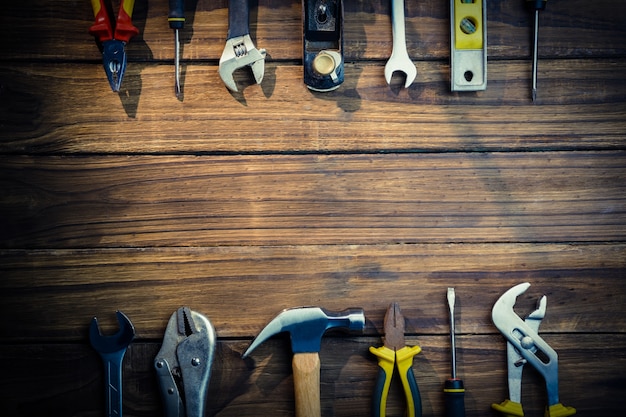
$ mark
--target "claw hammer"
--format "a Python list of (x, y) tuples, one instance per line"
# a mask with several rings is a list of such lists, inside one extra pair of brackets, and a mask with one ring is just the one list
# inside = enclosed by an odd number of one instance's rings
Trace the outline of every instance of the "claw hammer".
[(320, 388), (320, 365), (319, 352), (321, 348), (321, 339), (326, 330), (333, 328), (344, 328), (361, 331), (365, 326), (365, 320), (364, 311), (359, 308), (353, 308), (338, 312), (331, 312), (318, 307), (298, 307), (284, 310), (275, 317), (257, 336), (241, 357), (246, 358), (254, 349), (270, 337), (281, 332), (290, 332), (292, 350), (294, 354), (292, 362), (295, 398), (296, 417), (321, 417)]

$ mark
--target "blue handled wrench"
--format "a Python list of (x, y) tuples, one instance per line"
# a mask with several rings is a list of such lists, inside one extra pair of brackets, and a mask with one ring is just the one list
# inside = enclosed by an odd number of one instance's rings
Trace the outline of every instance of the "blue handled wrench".
[(127, 348), (135, 337), (135, 331), (133, 325), (126, 315), (117, 310), (116, 314), (120, 329), (116, 334), (109, 336), (103, 336), (100, 331), (96, 317), (93, 318), (90, 327), (90, 342), (92, 346), (100, 355), (104, 363), (105, 375), (105, 391), (107, 412), (106, 417), (122, 417), (122, 366), (123, 358)]

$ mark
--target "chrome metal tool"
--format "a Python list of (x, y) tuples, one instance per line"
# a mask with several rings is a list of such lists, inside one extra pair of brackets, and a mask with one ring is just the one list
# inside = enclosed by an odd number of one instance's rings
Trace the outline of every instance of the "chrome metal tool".
[(539, 19), (539, 12), (545, 9), (547, 4), (547, 0), (526, 0), (526, 2), (530, 7), (534, 14), (533, 40), (532, 65), (532, 79), (531, 96), (533, 103), (537, 97), (537, 85), (538, 63), (538, 41)]
[(167, 325), (162, 346), (154, 361), (164, 407), (164, 417), (204, 417), (206, 398), (215, 349), (216, 339), (215, 331), (209, 320), (201, 314), (191, 310), (187, 307), (181, 307), (172, 314)]
[(487, 61), (486, 0), (450, 0), (451, 46), (451, 91), (472, 91), (485, 90), (487, 83)]
[(250, 36), (249, 29), (249, 0), (229, 0), (228, 14), (229, 20), (227, 39), (224, 49), (219, 62), (219, 74), (225, 85), (232, 91), (237, 92), (237, 85), (234, 79), (233, 73), (240, 68), (251, 67), (256, 84), (261, 84), (264, 74), (264, 61), (266, 54), (265, 49), (257, 49), (254, 44)]
[(538, 329), (542, 320), (545, 316), (547, 300), (545, 295), (539, 299), (537, 309), (523, 320), (516, 314), (513, 308), (518, 296), (522, 294), (530, 287), (530, 283), (521, 283), (508, 290), (497, 300), (492, 310), (492, 319), (495, 325), (507, 340), (507, 359), (509, 394), (509, 399), (499, 404), (492, 404), (492, 408), (507, 416), (517, 416), (521, 417), (524, 415), (521, 403), (521, 387), (523, 366), (528, 363), (534, 367), (545, 379), (548, 399), (548, 406), (545, 413), (545, 417), (564, 417), (573, 415), (577, 411), (572, 407), (565, 407), (559, 402), (558, 385), (558, 355), (538, 334)]
[(174, 65), (175, 63), (175, 94), (180, 100), (182, 97), (182, 93), (180, 79), (180, 48), (181, 50), (179, 30), (183, 29), (185, 24), (184, 5), (184, 0), (169, 0), (169, 9), (168, 20), (170, 28), (174, 30), (175, 54)]
[(465, 417), (465, 406), (464, 402), (465, 390), (463, 380), (457, 377), (456, 366), (456, 334), (454, 310), (456, 297), (454, 288), (449, 287), (447, 290), (447, 296), (450, 318), (451, 361), (451, 377), (446, 380), (444, 384), (444, 400), (446, 413), (446, 417)]
[(416, 67), (411, 60), (408, 53), (406, 44), (405, 23), (405, 5), (404, 0), (391, 0), (392, 10), (391, 9), (392, 32), (393, 45), (391, 56), (385, 66), (384, 74), (387, 83), (391, 84), (392, 77), (395, 72), (402, 72), (406, 76), (404, 87), (407, 88), (412, 84), (416, 77), (417, 73)]

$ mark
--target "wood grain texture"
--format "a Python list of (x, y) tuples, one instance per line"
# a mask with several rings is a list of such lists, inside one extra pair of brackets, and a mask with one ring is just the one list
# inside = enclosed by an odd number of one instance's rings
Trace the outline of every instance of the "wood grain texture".
[[(91, 416), (102, 415), (103, 387), (100, 357), (88, 345), (72, 344), (52, 344), (48, 345), (1, 345), (0, 353), (6, 361), (5, 370), (12, 375), (11, 380), (1, 380), (0, 393), (4, 415), (50, 416), (69, 415)], [(221, 341), (217, 346), (215, 363), (207, 397), (207, 416), (294, 416), (293, 379), (288, 341), (276, 338), (266, 342), (245, 361), (239, 357), (247, 346), (247, 342)], [(626, 340), (623, 335), (581, 335), (551, 334), (544, 337), (559, 352), (560, 398), (565, 405), (575, 406), (580, 416), (603, 415), (618, 415), (622, 409), (621, 388), (624, 382), (623, 370), (626, 365)], [(323, 338), (321, 352), (321, 404), (323, 416), (364, 416), (370, 414), (371, 397), (377, 374), (376, 358), (368, 352), (368, 346), (381, 346), (380, 338)], [(473, 336), (462, 336), (457, 339), (460, 350), (459, 375), (464, 378), (466, 386), (467, 417), (496, 416), (490, 409), (491, 403), (499, 403), (507, 397), (505, 343), (501, 336)], [(124, 415), (141, 416), (160, 415), (160, 401), (152, 362), (160, 346), (156, 343), (136, 343), (131, 345), (124, 363)], [(422, 346), (422, 352), (414, 358), (413, 369), (421, 394), (424, 416), (440, 416), (444, 414), (442, 390), (443, 382), (449, 375), (449, 339), (444, 336), (419, 335), (406, 338), (408, 344)], [(545, 404), (545, 389), (538, 373), (525, 371), (522, 388), (524, 411), (528, 417), (542, 417)], [(388, 401), (388, 416), (402, 416), (405, 410), (400, 385), (393, 381)]]
[(325, 95), (310, 93), (302, 82), (302, 67), (268, 63), (263, 85), (247, 86), (247, 72), (238, 73), (243, 92), (233, 95), (225, 89), (214, 65), (184, 66), (184, 102), (177, 101), (173, 93), (173, 68), (169, 65), (129, 65), (124, 81), (123, 92), (118, 95), (110, 91), (101, 65), (74, 64), (69, 74), (65, 64), (13, 65), (0, 73), (3, 88), (0, 97), (0, 150), (12, 153), (169, 153), (366, 152), (419, 151), (554, 150), (623, 148), (626, 128), (626, 87), (621, 76), (626, 70), (626, 59), (541, 61), (539, 106), (529, 105), (530, 67), (529, 62), (499, 61), (489, 64), (489, 88), (483, 93), (449, 94), (448, 65), (440, 62), (418, 63), (419, 80), (407, 90), (387, 86), (384, 79), (384, 63), (346, 65), (346, 83), (339, 90)]
[(626, 154), (622, 152), (538, 153), (337, 155), (251, 156), (86, 157), (4, 158), (2, 170), (5, 189), (9, 191), (0, 210), (4, 247), (80, 247), (266, 245), (437, 242), (530, 242), (623, 240), (626, 235)]
[[(26, 0), (7, 4), (0, 19), (0, 49), (8, 52), (0, 60), (98, 60), (98, 50), (88, 30), (93, 23), (93, 14), (89, 2), (70, 0)], [(565, 4), (552, 1), (541, 15), (541, 32), (540, 55), (544, 57), (623, 57), (626, 52), (626, 29), (623, 24), (626, 19), (626, 4), (613, 0), (595, 0), (592, 5), (583, 0), (570, 0)], [(301, 0), (258, 0), (252, 10), (250, 23), (252, 36), (256, 46), (268, 49), (268, 61), (302, 60)], [(344, 47), (347, 60), (386, 60), (390, 56), (392, 45), (389, 1), (354, 0), (345, 2)], [(183, 60), (218, 61), (223, 50), (227, 31), (227, 0), (197, 0), (186, 2), (186, 26), (181, 33)], [(449, 3), (445, 1), (409, 1), (405, 2), (407, 48), (413, 60), (447, 60), (449, 53)], [(496, 58), (529, 58), (531, 43), (531, 16), (522, 1), (490, 1), (487, 6), (489, 56)], [(136, 0), (132, 21), (140, 30), (140, 35), (132, 39), (128, 46), (130, 63), (157, 60), (172, 60), (174, 55), (173, 34), (167, 23), (167, 2)]]
[(334, 311), (352, 307), (364, 307), (367, 320), (364, 334), (373, 335), (382, 332), (384, 315), (390, 301), (398, 301), (407, 320), (407, 333), (446, 335), (449, 330), (445, 297), (447, 286), (456, 286), (458, 332), (465, 334), (496, 334), (489, 313), (497, 298), (507, 289), (520, 282), (532, 282), (531, 290), (519, 300), (519, 315), (531, 312), (541, 294), (548, 294), (548, 313), (541, 332), (577, 334), (596, 333), (600, 336), (626, 331), (626, 282), (623, 278), (626, 270), (626, 247), (622, 244), (462, 244), (274, 246), (264, 247), (223, 247), (56, 250), (3, 250), (0, 254), (3, 279), (0, 283), (1, 340), (12, 343), (28, 341), (87, 342), (90, 317), (97, 315), (104, 331), (114, 332), (117, 325), (113, 311), (123, 310), (135, 325), (138, 339), (161, 339), (171, 313), (184, 304), (206, 315), (214, 325), (219, 338), (251, 339), (282, 309), (302, 305), (319, 305)]
[[(206, 315), (217, 329), (218, 343), (208, 395), (207, 416), (293, 416), (295, 407), (291, 354), (286, 334), (271, 338), (244, 361), (240, 356), (255, 335), (283, 308), (314, 304), (333, 310), (362, 306), (368, 319), (362, 335), (331, 332), (321, 341), (321, 416), (368, 416), (378, 367), (367, 347), (382, 345), (383, 318), (389, 302), (398, 301), (407, 320), (407, 342), (423, 348), (413, 363), (426, 417), (444, 415), (442, 386), (450, 371), (446, 288), (457, 288), (458, 373), (465, 380), (467, 417), (495, 416), (489, 406), (507, 398), (506, 342), (491, 323), (491, 308), (501, 293), (521, 281), (533, 284), (515, 306), (520, 317), (532, 310), (542, 293), (548, 296), (547, 314), (539, 333), (558, 352), (561, 401), (587, 417), (622, 415), (626, 405), (622, 389), (626, 381), (626, 146), (626, 2), (614, 0), (551, 2), (540, 16), (538, 101), (530, 104), (531, 15), (522, 1), (488, 0), (488, 86), (486, 92), (450, 93), (448, 1), (406, 0), (407, 47), (419, 73), (416, 82), (407, 90), (398, 76), (387, 86), (382, 72), (392, 49), (389, 1), (345, 0), (344, 41), (346, 81), (336, 92), (311, 93), (302, 82), (301, 0), (260, 0), (252, 2), (251, 33), (257, 47), (268, 49), (264, 83), (252, 86), (246, 70), (235, 74), (242, 93), (230, 94), (216, 73), (227, 33), (227, 1), (187, 1), (187, 24), (182, 33), (183, 100), (174, 97), (173, 34), (167, 23), (167, 1), (136, 0), (133, 21), (142, 32), (127, 45), (129, 63), (120, 94), (110, 92), (96, 45), (87, 31), (94, 18), (88, 0), (25, 0), (4, 5), (0, 17), (0, 358), (4, 366), (0, 382), (1, 417), (104, 416), (102, 361), (88, 344), (89, 321), (96, 315), (105, 333), (116, 330), (114, 310), (123, 310), (134, 323), (138, 334), (124, 361), (124, 416), (162, 416), (153, 364), (170, 314), (183, 304)], [(527, 417), (542, 417), (546, 399), (544, 381), (529, 368), (523, 378), (523, 404)], [(400, 386), (392, 384), (388, 416), (405, 414)]]
[(313, 353), (295, 353), (292, 358), (292, 364), (294, 387), (294, 397), (295, 413), (296, 417), (321, 417), (321, 394), (320, 373), (321, 367), (319, 353), (315, 352)]

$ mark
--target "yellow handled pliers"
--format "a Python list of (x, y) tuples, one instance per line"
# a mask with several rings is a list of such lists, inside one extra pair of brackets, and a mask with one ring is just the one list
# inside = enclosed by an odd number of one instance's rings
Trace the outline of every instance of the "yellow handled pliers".
[(397, 367), (406, 398), (407, 409), (406, 417), (421, 417), (422, 413), (420, 395), (416, 380), (412, 369), (413, 357), (421, 351), (420, 346), (405, 346), (404, 330), (405, 326), (405, 320), (400, 311), (399, 304), (395, 302), (389, 306), (384, 319), (384, 346), (378, 348), (370, 347), (369, 351), (378, 357), (379, 371), (374, 393), (372, 407), (372, 417), (385, 417), (387, 398), (394, 369)]

